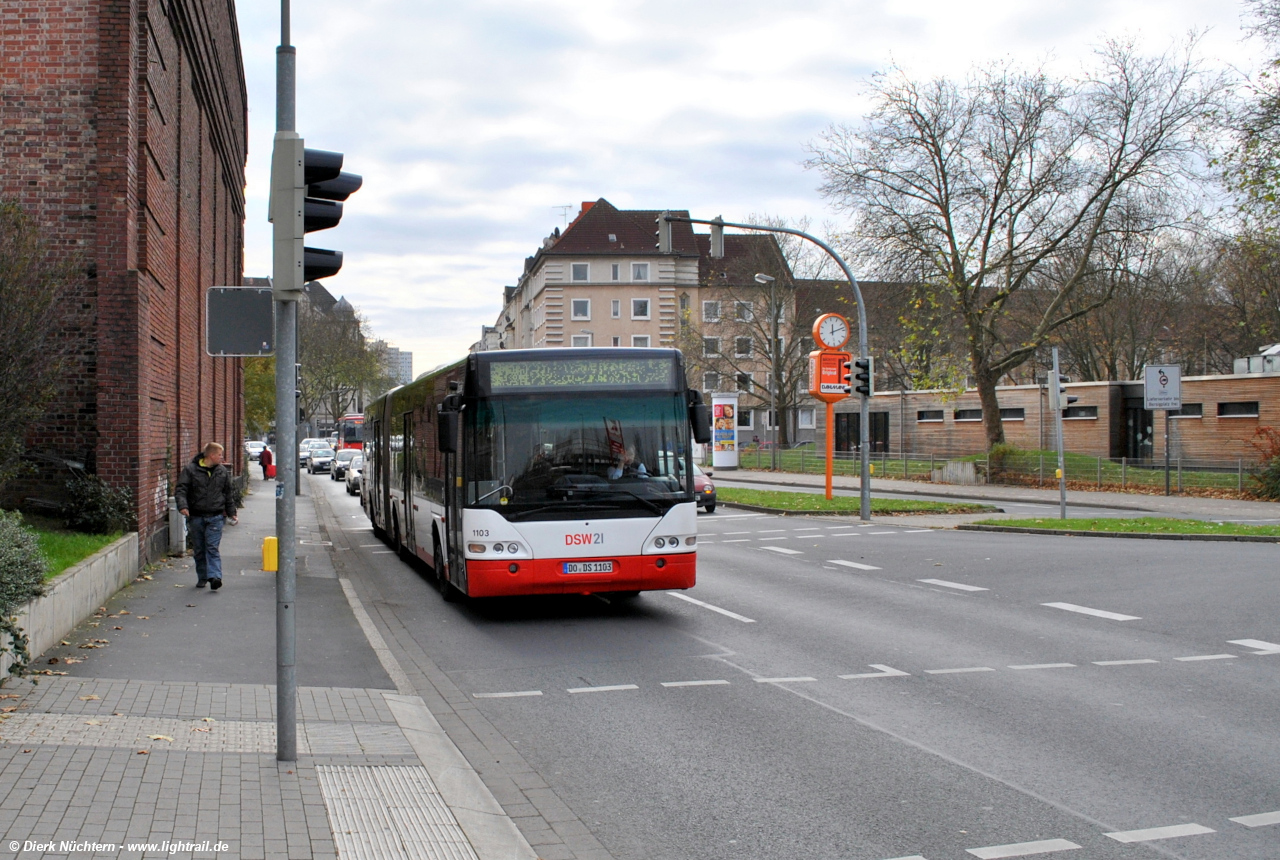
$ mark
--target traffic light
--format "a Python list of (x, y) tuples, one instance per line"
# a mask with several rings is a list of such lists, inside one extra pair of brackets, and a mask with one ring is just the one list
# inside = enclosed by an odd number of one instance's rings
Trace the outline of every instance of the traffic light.
[(855, 390), (864, 397), (870, 397), (872, 393), (872, 360), (869, 358), (859, 358), (854, 363), (858, 371), (854, 377), (858, 383), (855, 387)]
[(853, 362), (851, 356), (850, 359), (842, 362), (840, 372), (840, 383), (844, 386), (845, 394), (852, 393), (853, 377)]
[(1065, 383), (1070, 382), (1070, 377), (1060, 375), (1058, 389), (1058, 408), (1062, 410), (1066, 410), (1070, 404), (1074, 403), (1078, 400), (1078, 396), (1066, 395)]
[(665, 219), (671, 213), (668, 211), (663, 211), (656, 219), (657, 225), (657, 229), (655, 234), (657, 239), (656, 246), (660, 253), (671, 253), (673, 249), (672, 223)]
[[(344, 158), (343, 153), (307, 148), (304, 152), (303, 180), (306, 186), (304, 206), (304, 233), (337, 227), (343, 215), (343, 201), (362, 186), (362, 176), (341, 171)], [(342, 252), (317, 248), (305, 247), (303, 251), (304, 282), (336, 275), (341, 270), (343, 259)]]

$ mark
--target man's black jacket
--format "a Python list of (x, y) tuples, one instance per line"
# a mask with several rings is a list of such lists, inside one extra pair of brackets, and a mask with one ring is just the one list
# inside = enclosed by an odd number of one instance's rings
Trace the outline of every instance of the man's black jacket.
[(197, 454), (181, 473), (175, 489), (175, 499), (179, 510), (188, 509), (191, 516), (214, 516), (218, 514), (234, 517), (236, 513), (229, 472), (224, 465), (204, 466), (200, 464), (202, 455)]

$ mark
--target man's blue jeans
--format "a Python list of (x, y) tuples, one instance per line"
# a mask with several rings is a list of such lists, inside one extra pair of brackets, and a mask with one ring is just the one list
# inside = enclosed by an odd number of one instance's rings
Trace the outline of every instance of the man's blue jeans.
[(188, 520), (188, 528), (191, 535), (198, 581), (213, 580), (220, 580), (222, 576), (220, 545), (225, 519), (223, 514), (211, 516), (191, 515)]

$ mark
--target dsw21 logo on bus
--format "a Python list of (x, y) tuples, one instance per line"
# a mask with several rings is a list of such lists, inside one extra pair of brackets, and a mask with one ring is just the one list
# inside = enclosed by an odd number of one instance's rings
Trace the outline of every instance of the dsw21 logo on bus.
[(565, 534), (565, 546), (582, 545), (601, 545), (605, 542), (603, 533), (581, 533), (579, 534)]

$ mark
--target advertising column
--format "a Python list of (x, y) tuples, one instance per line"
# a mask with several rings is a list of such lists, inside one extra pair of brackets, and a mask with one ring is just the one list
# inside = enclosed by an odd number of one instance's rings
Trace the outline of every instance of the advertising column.
[(717, 469), (736, 469), (740, 465), (736, 438), (737, 432), (738, 393), (712, 394), (713, 445), (712, 456), (712, 468)]

